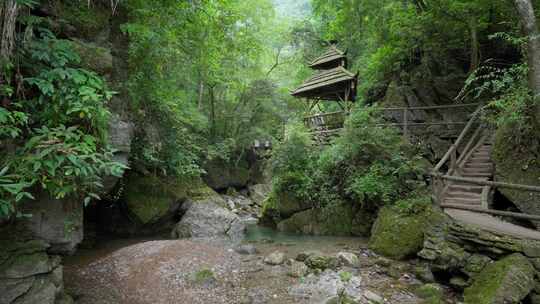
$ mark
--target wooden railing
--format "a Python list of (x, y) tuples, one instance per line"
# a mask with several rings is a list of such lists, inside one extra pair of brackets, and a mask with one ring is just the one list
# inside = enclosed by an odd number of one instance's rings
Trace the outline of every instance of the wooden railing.
[(489, 128), (480, 121), (479, 117), (481, 108), (479, 107), (474, 113), (456, 141), (434, 168), (431, 173), (432, 179), (432, 187), (434, 195), (434, 199), (437, 204), (441, 204), (451, 182), (459, 182), (482, 186), (481, 203), (481, 207), (470, 206), (454, 204), (444, 204), (443, 207), (448, 208), (457, 209), (502, 216), (506, 216), (515, 218), (540, 221), (540, 215), (495, 210), (489, 209), (488, 198), (491, 192), (498, 188), (506, 188), (521, 191), (540, 193), (540, 186), (535, 186), (492, 181), (482, 179), (468, 178), (460, 176), (464, 165), (478, 146), (482, 145), (490, 134)]
[[(402, 117), (402, 122), (391, 123), (393, 122), (377, 124), (380, 126), (390, 126), (397, 127), (401, 129), (405, 137), (409, 137), (411, 128), (441, 125), (451, 126), (452, 125), (466, 125), (468, 121), (446, 122), (437, 121), (433, 122), (416, 122), (411, 119), (414, 111), (426, 111), (445, 110), (461, 108), (475, 108), (479, 106), (479, 103), (472, 103), (470, 104), (442, 105), (434, 106), (398, 107), (374, 108), (374, 111), (384, 112), (386, 117), (390, 117), (392, 112), (401, 112), (400, 116)], [(336, 130), (343, 128), (344, 121), (349, 113), (348, 112), (338, 111), (339, 112), (321, 113), (305, 117), (304, 122), (308, 128), (310, 128), (314, 134), (337, 134)]]
[(401, 117), (403, 122), (399, 123), (384, 123), (379, 125), (388, 126), (393, 126), (401, 128), (404, 136), (409, 138), (410, 134), (410, 129), (414, 127), (424, 127), (429, 126), (444, 125), (448, 126), (453, 125), (466, 125), (468, 121), (448, 122), (442, 122), (438, 121), (434, 122), (415, 122), (411, 120), (412, 115), (414, 111), (426, 111), (445, 110), (463, 108), (476, 108), (481, 104), (477, 103), (470, 103), (468, 104), (457, 104), (445, 105), (429, 106), (407, 107), (396, 107), (378, 108), (374, 108), (375, 112), (376, 111), (384, 112), (384, 116), (391, 116), (390, 113), (395, 112), (401, 112)]
[[(483, 143), (486, 137), (484, 126), (480, 122), (478, 118), (480, 113), (480, 107), (473, 114), (456, 140), (442, 158), (437, 164), (432, 171), (433, 180), (432, 185), (434, 196), (434, 200), (440, 205), (448, 189), (449, 183), (447, 179), (440, 177), (443, 176), (451, 176), (455, 174), (459, 174), (465, 163), (479, 144)], [(481, 203), (487, 205), (487, 199), (490, 189), (483, 189), (482, 198), (485, 197), (486, 201)], [(447, 172), (441, 172), (444, 168)]]

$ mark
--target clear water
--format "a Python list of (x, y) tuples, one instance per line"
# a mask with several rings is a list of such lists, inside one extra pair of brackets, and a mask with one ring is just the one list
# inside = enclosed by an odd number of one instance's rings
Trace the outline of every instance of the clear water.
[(367, 247), (367, 239), (358, 237), (345, 237), (323, 236), (310, 236), (306, 235), (281, 232), (271, 228), (257, 225), (251, 225), (247, 227), (246, 237), (243, 242), (257, 244), (257, 248), (261, 249), (261, 251), (273, 250), (287, 248), (286, 251), (297, 252), (308, 250), (318, 250), (324, 252), (334, 252), (340, 249), (356, 250)]

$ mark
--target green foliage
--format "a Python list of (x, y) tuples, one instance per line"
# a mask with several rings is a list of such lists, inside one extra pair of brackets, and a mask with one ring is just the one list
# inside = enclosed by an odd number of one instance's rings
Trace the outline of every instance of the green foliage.
[(104, 80), (93, 72), (76, 67), (81, 61), (68, 40), (57, 39), (49, 30), (40, 29), (40, 36), (27, 42), (25, 49), (20, 49), (18, 55), (24, 58), (25, 78), (25, 94), (18, 94), (12, 97), (14, 101), (9, 107), (0, 107), (0, 140), (10, 141), (12, 148), (4, 153), (0, 164), (2, 168), (0, 180), (0, 216), (9, 216), (17, 213), (17, 204), (26, 198), (31, 199), (30, 190), (34, 187), (39, 187), (45, 190), (53, 197), (59, 199), (69, 196), (75, 196), (87, 203), (93, 198), (98, 198), (98, 190), (102, 187), (101, 180), (104, 175), (121, 176), (125, 167), (113, 160), (113, 152), (106, 144), (109, 113), (105, 105), (114, 93), (106, 88)]
[(273, 176), (273, 191), (277, 199), (282, 194), (287, 194), (329, 212), (344, 203), (358, 203), (367, 208), (391, 203), (400, 197), (406, 196), (418, 188), (420, 172), (419, 157), (414, 148), (402, 140), (401, 136), (394, 129), (376, 126), (380, 121), (373, 109), (357, 108), (350, 116), (340, 137), (335, 140), (334, 144), (321, 151), (312, 146), (310, 137), (301, 126), (294, 125), (288, 130), (284, 142), (275, 147), (271, 161)]
[(322, 172), (321, 181), (330, 180), (339, 190), (354, 200), (362, 203), (369, 202), (380, 204), (390, 203), (397, 198), (415, 189), (415, 185), (408, 185), (408, 179), (415, 180), (420, 173), (419, 157), (413, 147), (405, 142), (395, 129), (378, 126), (379, 118), (372, 109), (356, 109), (347, 120), (344, 133), (336, 140), (334, 145), (323, 152), (319, 160), (318, 165)]
[(128, 84), (134, 110), (140, 129), (153, 130), (138, 134), (133, 155), (134, 163), (166, 175), (196, 175), (203, 173), (202, 164), (207, 160), (219, 158), (232, 164), (239, 159), (230, 156), (240, 154), (256, 140), (267, 140), (281, 136), (282, 113), (287, 111), (282, 101), (288, 92), (279, 92), (277, 83), (270, 77), (269, 66), (273, 65), (274, 54), (267, 50), (282, 49), (281, 31), (285, 31), (286, 27), (275, 19), (271, 1), (267, 0), (231, 1), (206, 1), (194, 3), (182, 1), (164, 1), (154, 2), (135, 0), (127, 3), (131, 13), (130, 22), (123, 25), (123, 31), (130, 35), (129, 58), (132, 74)]
[(11, 111), (5, 108), (0, 107), (0, 140), (5, 138), (9, 138), (14, 139), (20, 136), (22, 131), (21, 127), (25, 126), (28, 121), (28, 117), (25, 112), (15, 111)]
[[(378, 0), (354, 0), (348, 1), (314, 0), (313, 3), (316, 27), (324, 40), (338, 40), (343, 47), (349, 50), (349, 54), (352, 58), (353, 68), (360, 70), (362, 81), (359, 86), (360, 94), (369, 98), (369, 90), (387, 81), (393, 76), (406, 73), (416, 66), (422, 64), (434, 67), (444, 66), (450, 58), (454, 62), (458, 61), (466, 68), (474, 68), (472, 54), (476, 49), (489, 44), (487, 37), (492, 30), (513, 32), (519, 31), (511, 2), (482, 0), (456, 0), (448, 1), (442, 0), (424, 1)], [(478, 42), (472, 39), (473, 33), (478, 37)], [(478, 54), (481, 60), (483, 54)], [(488, 49), (485, 53), (490, 53)]]
[(78, 125), (84, 128), (86, 132), (105, 139), (108, 121), (110, 114), (104, 104), (111, 99), (114, 92), (107, 90), (103, 79), (93, 72), (78, 68), (69, 67), (69, 64), (79, 64), (80, 59), (69, 41), (56, 39), (49, 31), (42, 31), (42, 38), (34, 41), (28, 50), (30, 57), (34, 60), (34, 64), (38, 63), (38, 72), (36, 76), (25, 78), (26, 82), (38, 88), (39, 94), (31, 104), (30, 112), (34, 113), (33, 120), (49, 127), (61, 125)]
[(339, 274), (341, 281), (347, 283), (345, 282), (349, 282), (353, 276), (352, 273), (351, 273), (347, 271), (340, 271)]
[(43, 127), (34, 129), (34, 133), (18, 154), (23, 156), (15, 159), (19, 166), (17, 170), (27, 179), (30, 184), (38, 184), (56, 198), (61, 199), (68, 195), (86, 194), (85, 203), (91, 198), (100, 198), (94, 191), (102, 186), (100, 177), (106, 175), (121, 176), (125, 168), (112, 160), (112, 151), (100, 148), (97, 141), (93, 136), (86, 134), (76, 127), (61, 126), (54, 128)]

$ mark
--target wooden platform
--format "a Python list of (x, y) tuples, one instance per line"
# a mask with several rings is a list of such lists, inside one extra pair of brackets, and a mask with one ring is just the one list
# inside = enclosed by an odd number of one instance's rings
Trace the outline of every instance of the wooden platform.
[(507, 222), (495, 217), (486, 214), (482, 214), (469, 211), (452, 209), (447, 208), (444, 212), (454, 219), (469, 225), (475, 226), (485, 230), (490, 231), (523, 239), (529, 239), (540, 240), (540, 231), (526, 228)]

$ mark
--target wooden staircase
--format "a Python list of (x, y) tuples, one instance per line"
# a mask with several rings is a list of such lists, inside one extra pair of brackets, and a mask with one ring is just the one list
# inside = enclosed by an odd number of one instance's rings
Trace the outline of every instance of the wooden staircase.
[[(494, 164), (491, 158), (492, 143), (486, 139), (471, 151), (470, 155), (456, 171), (455, 175), (466, 178), (471, 178), (483, 180), (492, 180), (494, 171)], [(459, 182), (455, 181), (449, 183), (448, 188), (446, 189), (442, 203), (444, 205), (454, 205), (473, 206), (487, 208), (487, 199), (485, 191), (489, 191), (485, 187), (465, 182)]]
[[(478, 121), (477, 117), (480, 110), (477, 110), (463, 130), (458, 138), (434, 169), (432, 173), (433, 199), (448, 215), (458, 221), (479, 227), (486, 230), (520, 238), (540, 240), (540, 231), (530, 229), (507, 222), (496, 216), (503, 216), (529, 220), (540, 221), (540, 215), (496, 210), (490, 209), (490, 193), (496, 188), (509, 188), (522, 191), (540, 192), (540, 186), (513, 184), (493, 181), (495, 168), (492, 159), (492, 144), (490, 131)], [(446, 167), (446, 172), (440, 172)]]

